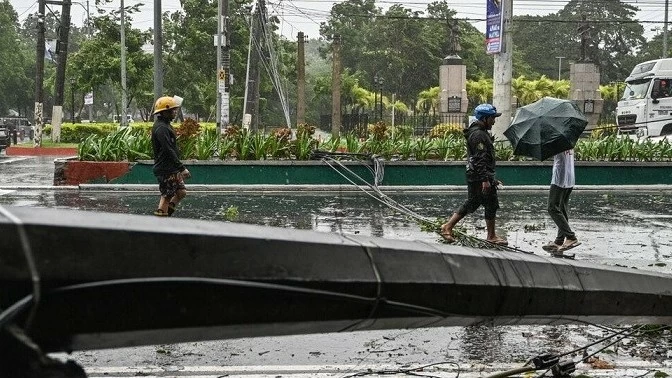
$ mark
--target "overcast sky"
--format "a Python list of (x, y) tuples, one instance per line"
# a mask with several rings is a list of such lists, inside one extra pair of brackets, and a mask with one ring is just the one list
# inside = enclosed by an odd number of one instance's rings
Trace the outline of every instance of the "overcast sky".
[[(328, 13), (335, 1), (325, 0), (267, 0), (269, 15), (277, 15), (282, 21), (280, 33), (288, 38), (294, 39), (299, 31), (303, 31), (309, 38), (319, 38), (319, 24), (327, 19)], [(664, 16), (664, 8), (665, 0), (620, 0), (638, 6), (641, 10), (638, 14), (640, 21), (655, 21), (661, 24), (645, 24), (645, 37), (650, 37), (654, 34), (649, 30), (656, 27), (662, 28)], [(565, 0), (514, 0), (514, 15), (541, 15), (557, 12), (569, 1)], [(486, 10), (486, 0), (447, 0), (450, 7), (458, 12), (458, 18), (479, 19), (484, 19)], [(125, 0), (125, 6), (143, 3), (142, 12), (133, 16), (133, 26), (142, 29), (147, 29), (153, 27), (153, 0)], [(410, 0), (406, 1), (384, 0), (377, 0), (375, 4), (385, 9), (394, 4), (400, 4), (409, 9), (424, 11), (427, 4), (434, 0)], [(9, 0), (18, 13), (21, 20), (29, 14), (37, 11), (37, 0)], [(86, 19), (86, 8), (87, 0), (73, 0), (72, 17), (73, 24), (82, 25)], [(162, 11), (174, 11), (180, 9), (180, 0), (162, 0)], [(103, 7), (106, 11), (119, 6), (119, 0), (115, 1)], [(95, 0), (89, 0), (89, 8), (92, 15), (96, 15)], [(473, 25), (484, 33), (485, 23), (474, 21)], [(60, 6), (51, 6), (55, 10), (60, 10)]]

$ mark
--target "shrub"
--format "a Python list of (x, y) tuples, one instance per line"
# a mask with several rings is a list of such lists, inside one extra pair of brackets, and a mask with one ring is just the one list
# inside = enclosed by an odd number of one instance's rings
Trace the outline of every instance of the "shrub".
[(453, 124), (443, 123), (437, 125), (433, 127), (429, 134), (429, 138), (437, 138), (446, 136), (448, 134), (454, 134), (460, 136), (462, 135), (464, 128), (461, 124)]

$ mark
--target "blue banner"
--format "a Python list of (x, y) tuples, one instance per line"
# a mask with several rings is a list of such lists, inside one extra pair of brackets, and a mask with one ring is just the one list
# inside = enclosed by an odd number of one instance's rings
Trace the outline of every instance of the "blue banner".
[(501, 0), (486, 0), (487, 4), (486, 36), (486, 53), (493, 54), (501, 52), (502, 38), (501, 31), (502, 33), (502, 17)]

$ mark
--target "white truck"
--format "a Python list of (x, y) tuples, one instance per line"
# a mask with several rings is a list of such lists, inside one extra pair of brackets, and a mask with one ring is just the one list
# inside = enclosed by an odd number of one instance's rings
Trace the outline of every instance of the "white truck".
[(647, 137), (667, 137), (672, 138), (672, 58), (647, 61), (636, 65), (625, 81), (626, 85), (622, 98), (618, 102), (616, 111), (619, 134), (629, 134), (640, 138)]

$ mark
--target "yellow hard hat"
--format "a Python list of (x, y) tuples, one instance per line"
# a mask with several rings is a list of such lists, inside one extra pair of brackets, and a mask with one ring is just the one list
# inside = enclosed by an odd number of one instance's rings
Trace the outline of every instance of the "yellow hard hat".
[(153, 114), (156, 114), (162, 111), (180, 107), (181, 105), (181, 101), (178, 101), (179, 97), (173, 97), (166, 96), (158, 98), (154, 106), (154, 110)]

